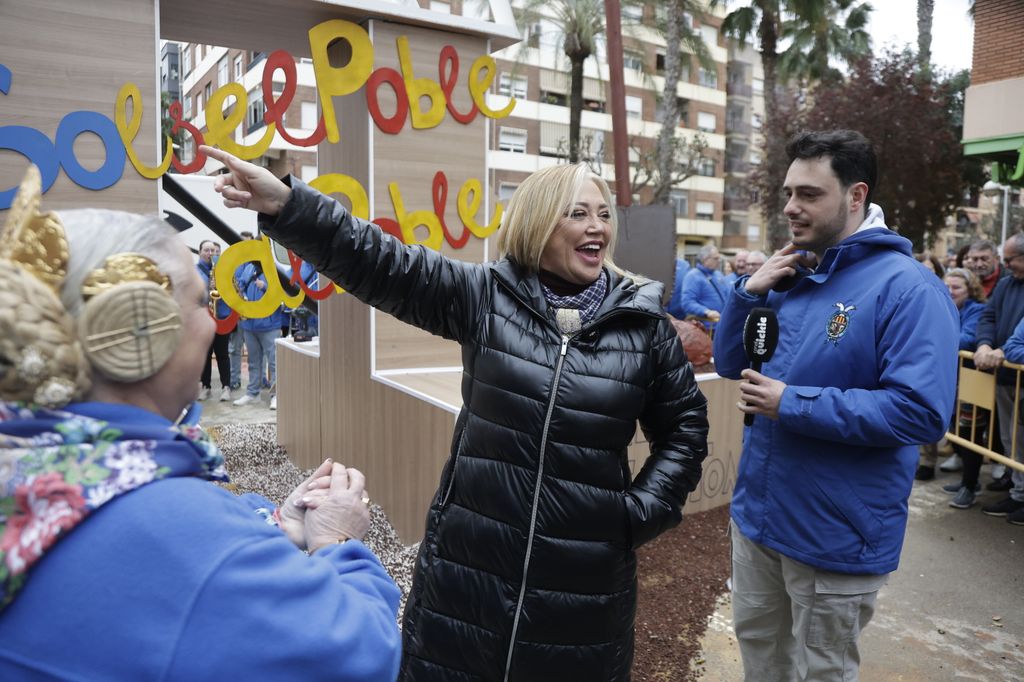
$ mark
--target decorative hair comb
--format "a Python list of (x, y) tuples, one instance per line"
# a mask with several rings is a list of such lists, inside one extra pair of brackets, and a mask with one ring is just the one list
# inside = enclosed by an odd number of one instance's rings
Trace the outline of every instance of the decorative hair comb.
[(2, 234), (4, 238), (0, 244), (0, 260), (9, 260), (27, 269), (57, 294), (67, 273), (68, 257), (68, 245), (62, 223), (53, 212), (39, 213), (41, 194), (41, 176), (36, 166), (30, 165), (9, 210)]

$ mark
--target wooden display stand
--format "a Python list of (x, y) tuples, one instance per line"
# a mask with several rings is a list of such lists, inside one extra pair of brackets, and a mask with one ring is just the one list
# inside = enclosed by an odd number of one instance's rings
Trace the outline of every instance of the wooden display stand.
[[(395, 41), (406, 36), (416, 76), (437, 81), (441, 48), (451, 45), (462, 58), (452, 102), (458, 112), (470, 112), (473, 102), (467, 87), (472, 60), (518, 40), (508, 0), (491, 0), (493, 22), (435, 13), (413, 4), (380, 0), (198, 1), (110, 0), (102, 3), (67, 0), (42, 0), (30, 3), (6, 3), (0, 9), (0, 126), (30, 126), (57, 146), (58, 128), (68, 112), (87, 111), (112, 119), (119, 90), (126, 82), (137, 85), (144, 112), (132, 147), (144, 164), (157, 164), (159, 38), (271, 52), (283, 48), (296, 57), (310, 57), (308, 30), (336, 18), (359, 23), (369, 34), (374, 47), (373, 67), (402, 70)], [(460, 402), (461, 358), (457, 345), (421, 332), (373, 310), (348, 295), (334, 295), (320, 303), (320, 344), (278, 343), (278, 439), (298, 466), (311, 469), (327, 456), (365, 471), (371, 496), (385, 511), (405, 542), (419, 540), (426, 510), (448, 453)], [(482, 226), (493, 219), (495, 202), (487, 171), (489, 140), (495, 136), (495, 122), (480, 114), (464, 125), (447, 113), (439, 125), (415, 131), (408, 116), (399, 134), (382, 133), (368, 111), (364, 85), (359, 91), (333, 99), (341, 141), (319, 144), (319, 174), (342, 173), (356, 179), (368, 193), (371, 217), (395, 216), (388, 184), (398, 184), (406, 212), (433, 210), (432, 177), (443, 170), (449, 186), (444, 218), (454, 235), (463, 231), (455, 200), (464, 181), (482, 180), (483, 200), (474, 218)], [(687, 509), (695, 512), (729, 501), (742, 434), (735, 384), (709, 375), (699, 378), (711, 413), (711, 451), (700, 488), (691, 496)], [(49, 210), (91, 206), (150, 213), (157, 210), (158, 182), (141, 176), (127, 162), (98, 193), (74, 183), (62, 169), (42, 202)], [(81, 134), (73, 138), (74, 157), (88, 176), (107, 161), (104, 146), (95, 135)], [(473, 263), (496, 257), (494, 240), (471, 237), (463, 248), (440, 247), (444, 254)], [(17, 186), (25, 170), (25, 159), (0, 145), (0, 191)], [(385, 84), (376, 89), (382, 113), (390, 117), (398, 110), (394, 88)], [(639, 435), (628, 451), (635, 472), (648, 451)], [(332, 65), (346, 64), (348, 42), (333, 43)]]

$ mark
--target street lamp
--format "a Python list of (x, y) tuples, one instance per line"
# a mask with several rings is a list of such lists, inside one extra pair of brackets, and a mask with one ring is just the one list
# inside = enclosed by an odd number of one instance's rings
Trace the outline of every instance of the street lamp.
[(1009, 198), (1010, 186), (999, 183), (989, 179), (982, 187), (982, 192), (987, 196), (994, 197), (1001, 191), (1003, 196), (1002, 228), (1000, 245), (1005, 243), (1007, 230), (1009, 207)]

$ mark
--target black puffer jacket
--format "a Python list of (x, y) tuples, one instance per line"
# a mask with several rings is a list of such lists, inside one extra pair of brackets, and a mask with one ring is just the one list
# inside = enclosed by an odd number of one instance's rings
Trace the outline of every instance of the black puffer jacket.
[[(630, 679), (636, 590), (634, 549), (680, 522), (682, 503), (698, 482), (706, 449), (706, 407), (676, 335), (660, 308), (661, 286), (610, 274), (609, 294), (592, 321), (573, 337), (564, 337), (552, 320), (537, 279), (507, 260), (481, 265), (451, 260), (423, 247), (407, 247), (292, 178), (292, 199), (266, 232), (358, 298), (405, 321), (462, 344), (464, 406), (457, 422), (450, 458), (430, 509), (405, 616), (402, 680), (564, 682)], [(654, 453), (632, 481), (625, 454), (639, 420)]]

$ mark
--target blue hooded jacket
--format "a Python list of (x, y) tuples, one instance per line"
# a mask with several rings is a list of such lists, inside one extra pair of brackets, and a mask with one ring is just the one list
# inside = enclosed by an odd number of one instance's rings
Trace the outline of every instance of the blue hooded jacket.
[(723, 306), (728, 299), (730, 285), (721, 271), (708, 269), (703, 265), (699, 263), (687, 272), (684, 280), (682, 294), (682, 308), (684, 315), (704, 316), (709, 310), (721, 312)]
[[(267, 280), (265, 274), (261, 272), (250, 262), (237, 269), (235, 278), (237, 287), (246, 301), (257, 301), (266, 293), (266, 288), (260, 289), (255, 282), (259, 281), (266, 284)], [(270, 315), (263, 318), (243, 318), (240, 323), (241, 329), (251, 332), (263, 332), (277, 330), (288, 325), (288, 317), (280, 306)]]
[(779, 345), (761, 373), (785, 383), (777, 420), (758, 415), (746, 435), (730, 514), (745, 537), (808, 565), (844, 573), (881, 575), (897, 569), (908, 513), (908, 500), (918, 459), (917, 444), (938, 441), (944, 433), (954, 406), (959, 334), (958, 314), (943, 283), (911, 256), (911, 242), (885, 228), (881, 211), (875, 205), (861, 229), (825, 253), (819, 267), (786, 292), (757, 297), (745, 292), (746, 276), (736, 281), (713, 340), (717, 373), (736, 380), (749, 364), (743, 348), (743, 323), (753, 307), (768, 306), (777, 312), (780, 329)]

